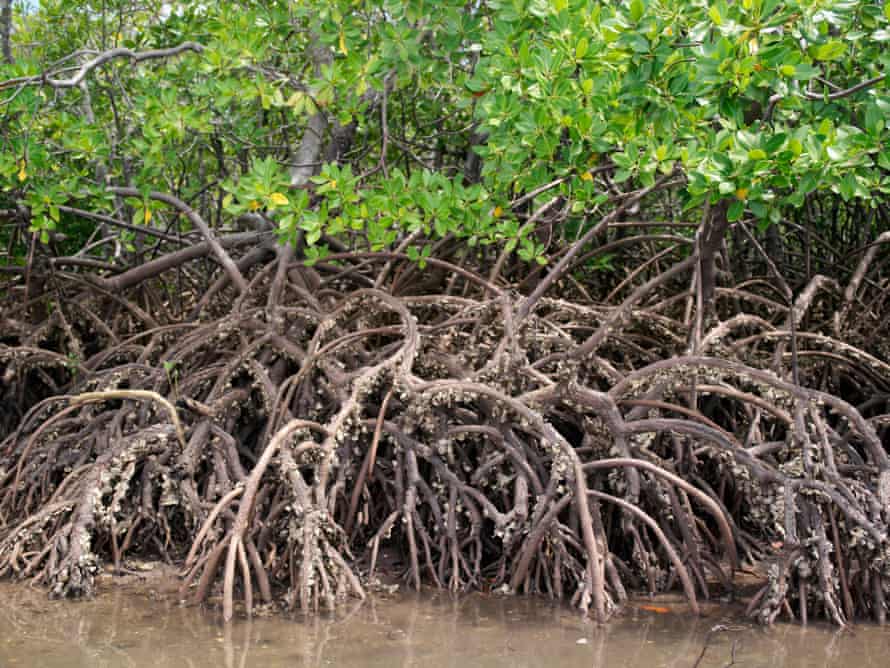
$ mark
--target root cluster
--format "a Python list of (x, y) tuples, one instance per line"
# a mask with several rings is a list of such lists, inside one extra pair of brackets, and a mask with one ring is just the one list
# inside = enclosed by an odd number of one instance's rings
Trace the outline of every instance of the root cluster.
[[(660, 591), (680, 586), (695, 610), (702, 599), (734, 591), (737, 571), (757, 566), (764, 575), (748, 606), (750, 614), (768, 624), (781, 613), (826, 617), (838, 624), (869, 615), (883, 622), (890, 585), (890, 461), (890, 367), (883, 341), (830, 281), (813, 282), (790, 309), (781, 305), (766, 282), (717, 288), (713, 313), (690, 335), (690, 299), (673, 275), (654, 285), (679, 297), (646, 287), (614, 305), (571, 293), (530, 298), (463, 268), (445, 269), (448, 288), (427, 292), (403, 278), (387, 280), (399, 258), (370, 254), (317, 268), (323, 284), (309, 291), (304, 267), (280, 259), (248, 271), (249, 285), (240, 293), (222, 279), (210, 299), (178, 298), (202, 309), (196, 317), (157, 316), (162, 298), (147, 293), (124, 300), (72, 280), (57, 308), (33, 327), (31, 304), (6, 305), (0, 351), (0, 575), (34, 579), (59, 596), (88, 595), (103, 561), (123, 569), (128, 555), (151, 556), (182, 564), (183, 592), (196, 602), (221, 594), (225, 617), (272, 602), (307, 611), (363, 595), (379, 569), (381, 550), (398, 556), (388, 565), (413, 586), (542, 593), (569, 601), (603, 621), (635, 590)], [(885, 296), (869, 312), (886, 313)]]

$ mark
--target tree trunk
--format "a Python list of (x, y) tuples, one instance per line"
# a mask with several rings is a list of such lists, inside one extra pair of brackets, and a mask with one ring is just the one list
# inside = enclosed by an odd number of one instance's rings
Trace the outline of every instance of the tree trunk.
[(700, 287), (704, 319), (705, 323), (713, 312), (713, 300), (716, 283), (716, 256), (720, 249), (729, 226), (727, 218), (728, 201), (724, 199), (711, 207), (699, 231), (697, 241), (700, 260)]
[(0, 8), (0, 31), (2, 31), (2, 55), (4, 63), (9, 64), (13, 63), (11, 44), (12, 20), (12, 0), (1, 0), (3, 5)]

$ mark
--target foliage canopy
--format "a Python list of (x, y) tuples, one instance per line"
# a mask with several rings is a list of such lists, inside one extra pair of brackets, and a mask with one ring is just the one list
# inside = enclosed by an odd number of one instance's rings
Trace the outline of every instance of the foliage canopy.
[[(559, 194), (570, 204), (557, 238), (568, 238), (603, 215), (623, 191), (652, 186), (659, 177), (674, 175), (678, 204), (693, 213), (705, 201), (725, 201), (730, 222), (749, 214), (763, 229), (802, 205), (807, 195), (821, 192), (873, 205), (888, 193), (890, 96), (884, 76), (890, 57), (890, 3), (859, 0), (703, 2), (569, 0), (413, 1), (275, 1), (228, 3), (47, 0), (35, 11), (15, 15), (15, 62), (3, 67), (0, 172), (3, 207), (27, 206), (30, 230), (47, 242), (53, 229), (82, 239), (88, 230), (59, 206), (120, 213), (124, 203), (106, 185), (135, 187), (146, 196), (127, 199), (125, 211), (135, 224), (165, 225), (147, 192), (165, 191), (194, 204), (219, 226), (245, 213), (266, 213), (286, 240), (304, 239), (310, 259), (325, 251), (323, 236), (361, 240), (374, 250), (393, 245), (402, 233), (421, 230), (426, 240), (453, 234), (472, 244), (504, 241), (524, 258), (544, 260), (548, 248), (532, 235), (522, 204), (539, 188), (538, 205)], [(328, 150), (311, 160), (312, 188), (289, 193), (300, 139), (315, 115)], [(134, 62), (128, 55), (191, 44), (178, 54)], [(88, 66), (90, 59), (116, 48), (120, 55)], [(18, 244), (15, 255), (21, 262), (26, 244)]]

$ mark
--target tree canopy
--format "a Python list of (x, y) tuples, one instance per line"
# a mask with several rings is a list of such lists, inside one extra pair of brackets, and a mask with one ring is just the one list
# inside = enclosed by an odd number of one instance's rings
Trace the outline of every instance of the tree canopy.
[[(131, 3), (49, 1), (16, 19), (17, 58), (4, 68), (1, 178), (6, 207), (27, 206), (30, 230), (48, 241), (50, 231), (88, 228), (59, 205), (97, 211), (121, 208), (140, 226), (159, 213), (146, 194), (153, 189), (200, 203), (207, 215), (225, 225), (243, 213), (267, 213), (284, 239), (303, 237), (311, 259), (326, 248), (322, 236), (363, 237), (373, 250), (392, 245), (400, 233), (421, 230), (428, 240), (454, 233), (471, 244), (505, 241), (527, 259), (545, 260), (548, 250), (534, 238), (516, 203), (540, 205), (559, 195), (570, 204), (559, 230), (562, 239), (604, 214), (623, 194), (635, 188), (673, 185), (682, 209), (694, 216), (701, 203), (725, 201), (730, 222), (749, 214), (762, 229), (803, 206), (806, 196), (823, 192), (875, 206), (888, 192), (890, 99), (884, 79), (890, 36), (890, 5), (876, 2), (668, 2), (650, 1), (362, 2)], [(108, 185), (138, 188), (143, 197), (116, 203)], [(302, 173), (311, 173), (312, 190), (290, 194), (288, 184)], [(319, 152), (298, 153), (305, 132), (319, 133)]]

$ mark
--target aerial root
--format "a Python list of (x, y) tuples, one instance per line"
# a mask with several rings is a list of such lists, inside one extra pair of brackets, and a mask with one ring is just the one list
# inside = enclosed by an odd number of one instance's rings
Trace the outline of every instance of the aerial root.
[[(887, 527), (890, 498), (887, 403), (853, 404), (825, 385), (818, 365), (803, 382), (791, 383), (783, 371), (786, 311), (728, 318), (704, 333), (696, 354), (678, 355), (684, 323), (639, 305), (640, 294), (611, 315), (599, 307), (541, 298), (517, 319), (503, 293), (494, 299), (485, 280), (479, 295), (396, 296), (378, 288), (347, 289), (347, 279), (313, 297), (287, 283), (287, 273), (269, 269), (253, 276), (232, 307), (186, 327), (160, 325), (140, 333), (123, 331), (90, 358), (72, 364), (65, 355), (24, 344), (0, 346), (3, 377), (46, 394), (16, 409), (21, 418), (0, 444), (0, 575), (35, 579), (60, 596), (90, 595), (101, 562), (122, 563), (131, 553), (181, 564), (183, 595), (198, 603), (219, 597), (225, 619), (272, 602), (307, 612), (365, 595), (381, 575), (394, 576), (412, 586), (533, 592), (570, 600), (602, 622), (635, 590), (662, 591), (678, 583), (694, 612), (713, 594), (732, 590), (739, 567), (761, 567), (764, 579), (748, 607), (765, 624), (784, 614), (842, 624), (865, 615), (883, 622), (890, 578)], [(828, 336), (801, 338), (850, 361), (850, 371), (867, 384), (884, 368), (879, 358)], [(269, 319), (268, 281), (286, 281)]]

